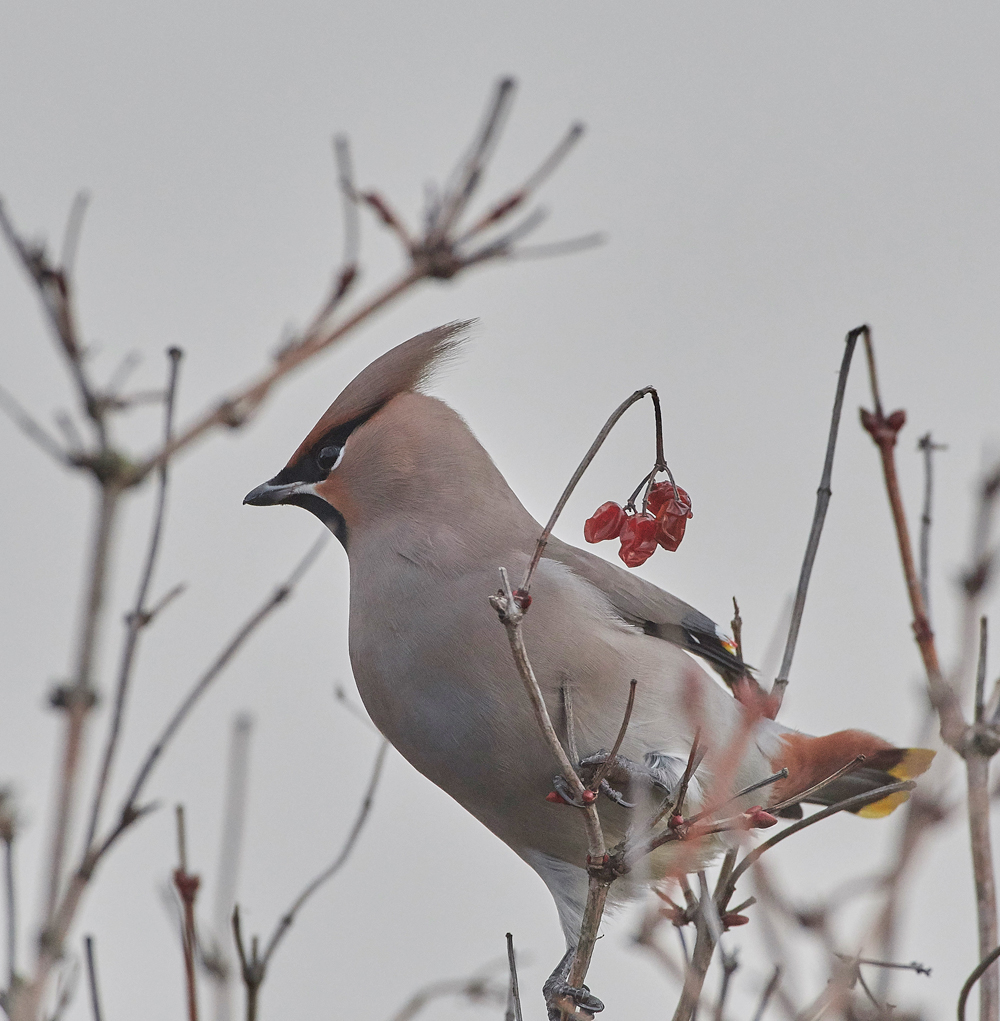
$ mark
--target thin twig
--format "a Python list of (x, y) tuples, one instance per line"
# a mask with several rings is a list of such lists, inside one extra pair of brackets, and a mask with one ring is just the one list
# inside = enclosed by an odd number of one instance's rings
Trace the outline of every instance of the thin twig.
[(550, 517), (537, 541), (534, 553), (522, 581), (519, 592), (529, 593), (532, 576), (541, 558), (552, 531), (561, 513), (580, 480), (613, 428), (630, 407), (648, 395), (652, 397), (655, 409), (658, 413), (659, 403), (658, 394), (654, 387), (648, 386), (635, 392), (618, 406), (604, 425), (575, 471), (556, 504)]
[(391, 1021), (409, 1021), (416, 1016), (432, 1001), (448, 996), (461, 996), (473, 1003), (492, 1002), (503, 1005), (506, 994), (502, 989), (490, 984), (487, 975), (475, 975), (468, 979), (445, 980), (431, 983), (415, 992), (399, 1011), (392, 1015)]
[(510, 1001), (505, 1021), (523, 1021), (522, 1011), (519, 992), (517, 972), (512, 933), (507, 933), (506, 937), (510, 982), (509, 995)]
[(188, 1015), (188, 1021), (198, 1021), (198, 1012), (195, 961), (195, 956), (197, 940), (195, 926), (194, 910), (195, 900), (200, 883), (199, 876), (188, 874), (184, 810), (179, 803), (176, 807), (176, 816), (179, 866), (173, 873), (174, 883), (183, 906), (182, 947), (184, 960)]
[(60, 266), (67, 279), (72, 279), (75, 266), (76, 257), (82, 232), (83, 220), (90, 201), (90, 194), (85, 191), (80, 191), (74, 197), (67, 220), (60, 256)]
[(1000, 956), (1000, 944), (984, 957), (968, 977), (961, 990), (957, 1007), (957, 1013), (958, 1021), (965, 1021), (966, 1002), (973, 987), (980, 979), (986, 971)]
[(444, 238), (457, 222), (480, 181), (483, 171), (498, 138), (510, 106), (515, 88), (514, 79), (508, 77), (500, 80), (490, 101), (482, 125), (468, 155), (456, 170), (453, 183), (448, 189), (433, 228), (434, 235)]
[(913, 630), (924, 663), (931, 700), (940, 717), (942, 738), (952, 747), (958, 747), (964, 736), (966, 727), (956, 694), (943, 678), (934, 641), (913, 559), (912, 547), (896, 469), (894, 451), (897, 434), (905, 423), (905, 412), (898, 411), (887, 417), (883, 415), (881, 397), (878, 386), (871, 332), (866, 328), (864, 336), (875, 413), (862, 410), (862, 423), (879, 449), (887, 491), (896, 532), (905, 581), (913, 615)]
[[(158, 471), (158, 485), (147, 551), (133, 610), (126, 619), (127, 629), (117, 681), (112, 715), (92, 804), (84, 847), (90, 849), (95, 839), (104, 797), (108, 785), (120, 734), (125, 705), (141, 632), (151, 618), (145, 607), (161, 542), (165, 515), (168, 478), (168, 460), (160, 464)], [(178, 374), (182, 351), (173, 346), (167, 353), (169, 360), (168, 378), (164, 406), (164, 443), (169, 444), (172, 434)]]
[(831, 774), (817, 783), (785, 800), (769, 807), (768, 811), (772, 813), (804, 801), (812, 795), (823, 789), (833, 782), (860, 765), (865, 759), (864, 754), (859, 755)]
[(400, 237), (410, 264), (404, 272), (334, 325), (330, 314), (346, 284), (350, 266), (345, 267), (302, 338), (282, 349), (275, 364), (264, 371), (252, 382), (209, 409), (178, 433), (171, 442), (130, 468), (129, 481), (136, 484), (168, 455), (190, 444), (213, 428), (241, 426), (260, 406), (276, 384), (295, 369), (339, 341), (355, 327), (424, 279), (449, 279), (470, 266), (519, 254), (510, 247), (532, 224), (522, 224), (506, 236), (469, 255), (461, 252), (460, 238), (450, 232), (480, 180), (486, 162), (490, 156), (513, 89), (512, 80), (501, 81), (468, 157), (462, 161), (453, 181), (422, 238), (413, 239), (383, 201), (373, 193), (358, 194), (350, 184), (351, 193), (374, 207)]
[(912, 780), (886, 785), (875, 790), (856, 795), (821, 810), (793, 823), (771, 838), (750, 851), (734, 870), (726, 886), (729, 895), (722, 898), (719, 903), (724, 906), (728, 901), (739, 879), (765, 852), (791, 835), (826, 818), (843, 811), (851, 811), (875, 802), (891, 794), (912, 790), (917, 786)]
[(838, 430), (851, 360), (859, 336), (868, 334), (868, 326), (863, 326), (852, 330), (847, 334), (833, 409), (823, 470), (817, 496), (813, 520), (801, 570), (782, 663), (772, 689), (772, 695), (776, 700), (776, 711), (780, 707), (787, 685), (804, 609), (811, 575), (821, 536), (827, 510), (832, 494), (831, 484), (833, 464)]
[(20, 430), (42, 450), (63, 466), (69, 466), (73, 463), (71, 457), (58, 441), (39, 423), (30, 414), (7, 390), (0, 386), (0, 408)]
[(980, 629), (974, 703), (974, 719), (976, 724), (982, 724), (984, 719), (984, 695), (987, 659), (988, 637), (988, 622), (986, 616), (981, 616), (980, 621)]
[(118, 835), (137, 808), (139, 798), (154, 767), (171, 739), (186, 719), (197, 702), (245, 642), (274, 610), (288, 598), (303, 575), (312, 565), (327, 543), (328, 535), (324, 532), (295, 567), (285, 582), (278, 586), (267, 600), (240, 628), (180, 704), (147, 754), (134, 779), (122, 809), (120, 824), (99, 849), (102, 853)]
[[(49, 858), (45, 929), (47, 933), (40, 955), (40, 965), (50, 952), (47, 944), (56, 939), (52, 929), (62, 882), (68, 835), (74, 808), (85, 722), (96, 698), (91, 682), (100, 626), (102, 622), (113, 531), (121, 493), (114, 485), (102, 486), (86, 585), (74, 679), (70, 685), (57, 690), (57, 704), (65, 709), (66, 724), (55, 821)], [(59, 957), (61, 939), (50, 947), (55, 953), (45, 970)], [(29, 992), (40, 997), (42, 990), (33, 988)], [(38, 1002), (31, 1008), (37, 1013)]]
[(92, 1011), (94, 1021), (102, 1021), (102, 1015), (94, 947), (94, 941), (92, 935), (88, 935), (84, 938), (87, 967), (88, 981)]
[(298, 912), (313, 894), (339, 871), (349, 858), (370, 814), (388, 750), (390, 745), (384, 738), (377, 752), (371, 774), (359, 812), (344, 844), (334, 861), (305, 887), (279, 921), (267, 944), (261, 960), (261, 965), (265, 969), (280, 942), (293, 923)]
[(612, 749), (593, 777), (589, 788), (595, 792), (599, 790), (600, 786), (616, 757), (626, 734), (634, 706), (637, 686), (637, 680), (631, 679), (627, 703), (622, 723)]
[(771, 998), (776, 990), (781, 977), (781, 969), (780, 965), (776, 965), (769, 981), (763, 992), (756, 1011), (753, 1017), (752, 1021), (761, 1021)]
[(231, 728), (221, 837), (216, 878), (213, 917), (213, 934), (215, 941), (212, 951), (216, 1019), (229, 1019), (232, 975), (232, 958), (226, 937), (233, 907), (236, 900), (236, 889), (242, 846), (248, 785), (249, 756), (252, 720), (248, 713), (239, 713), (233, 721)]
[(918, 448), (923, 454), (924, 480), (923, 510), (921, 517), (920, 550), (920, 585), (928, 618), (930, 619), (929, 581), (930, 575), (930, 543), (932, 523), (933, 495), (933, 455), (935, 451), (948, 449), (946, 445), (934, 443), (930, 431), (918, 440)]
[(58, 958), (57, 952), (74, 918), (84, 891), (100, 862), (123, 833), (154, 808), (155, 804), (139, 805), (138, 800), (159, 758), (198, 700), (255, 630), (277, 606), (286, 600), (303, 574), (314, 561), (329, 537), (324, 533), (275, 592), (241, 627), (180, 705), (143, 760), (120, 811), (118, 821), (109, 832), (86, 852), (63, 895), (48, 927), (46, 940), (42, 942), (36, 974), (28, 987), (27, 996), (19, 999), (16, 1021), (35, 1021), (40, 997), (49, 973)]
[(18, 932), (14, 856), (13, 847), (17, 830), (17, 823), (12, 794), (8, 788), (0, 788), (0, 836), (4, 849), (4, 878), (7, 956), (7, 978), (6, 987), (8, 991), (13, 989), (17, 973), (17, 938)]
[(534, 193), (566, 157), (574, 145), (582, 136), (585, 129), (583, 123), (575, 123), (551, 153), (543, 162), (520, 186), (490, 209), (471, 227), (462, 236), (460, 240), (465, 242), (508, 215)]
[(566, 734), (566, 749), (572, 762), (577, 763), (580, 759), (576, 741), (575, 726), (575, 719), (573, 705), (572, 690), (568, 679), (564, 678), (560, 689), (563, 703)]

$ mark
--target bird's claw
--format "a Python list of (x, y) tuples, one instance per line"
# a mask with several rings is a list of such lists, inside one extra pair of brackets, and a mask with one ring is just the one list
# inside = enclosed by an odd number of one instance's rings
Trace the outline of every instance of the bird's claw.
[(604, 1010), (604, 1003), (591, 993), (588, 986), (573, 987), (563, 980), (552, 977), (543, 988), (549, 1021), (562, 1021), (567, 1013), (566, 1007), (571, 1003), (574, 1009), (571, 1018), (587, 1019)]

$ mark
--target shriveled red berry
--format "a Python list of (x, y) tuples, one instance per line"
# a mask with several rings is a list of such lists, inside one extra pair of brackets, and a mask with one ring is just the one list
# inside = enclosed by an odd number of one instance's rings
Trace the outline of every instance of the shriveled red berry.
[(625, 518), (624, 510), (616, 503), (609, 501), (600, 506), (591, 517), (587, 519), (584, 525), (584, 536), (586, 541), (594, 543), (619, 537)]
[(566, 804), (563, 798), (556, 791), (550, 791), (545, 797), (546, 801), (557, 804)]
[[(663, 505), (669, 500), (673, 500), (677, 506), (674, 513), (685, 513), (690, 517), (691, 500), (687, 492), (678, 486), (674, 486), (669, 480), (664, 480), (653, 485), (650, 489), (647, 499), (647, 509), (650, 514), (657, 515)], [(687, 509), (682, 511), (682, 507)]]
[(637, 567), (646, 561), (655, 551), (657, 543), (656, 534), (656, 518), (648, 513), (641, 513), (626, 517), (620, 531), (621, 545), (619, 555), (628, 568)]
[(657, 525), (656, 538), (659, 545), (671, 552), (678, 548), (684, 536), (687, 517), (664, 514), (662, 512), (656, 517)]
[(682, 540), (686, 529), (686, 521), (693, 516), (690, 497), (682, 488), (676, 486), (676, 494), (673, 486), (668, 482), (656, 484), (664, 488), (658, 492), (658, 508), (656, 513), (657, 527), (656, 537), (660, 546), (669, 551), (675, 551)]

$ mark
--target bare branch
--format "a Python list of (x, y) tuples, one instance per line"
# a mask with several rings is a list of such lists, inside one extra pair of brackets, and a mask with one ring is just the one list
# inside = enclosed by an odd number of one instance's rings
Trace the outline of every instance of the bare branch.
[(555, 170), (582, 136), (585, 126), (579, 122), (572, 125), (567, 133), (541, 165), (516, 189), (486, 212), (478, 221), (463, 234), (460, 240), (464, 242), (470, 239), (507, 216), (527, 200)]
[[(158, 486), (146, 555), (133, 610), (126, 619), (127, 628), (117, 680), (114, 704), (100, 769), (94, 793), (84, 847), (88, 850), (93, 846), (99, 822), (101, 810), (119, 740), (126, 699), (137, 652), (141, 630), (153, 618), (145, 606), (161, 542), (165, 514), (168, 477), (168, 463), (165, 459), (158, 468)], [(174, 347), (168, 350), (169, 365), (164, 414), (164, 443), (168, 445), (171, 440), (181, 349)]]
[(17, 819), (12, 792), (7, 788), (0, 787), (0, 840), (4, 848), (4, 876), (7, 954), (7, 991), (13, 990), (17, 975), (17, 938), (18, 934), (16, 889), (13, 847), (17, 832)]
[(39, 423), (31, 415), (7, 390), (0, 386), (0, 408), (21, 431), (41, 449), (58, 463), (66, 467), (73, 466), (72, 458), (57, 440)]
[(763, 992), (752, 1021), (761, 1021), (771, 998), (776, 990), (781, 977), (781, 969), (780, 965), (776, 965), (769, 981)]
[(523, 1021), (513, 941), (512, 933), (506, 933), (506, 939), (510, 981), (509, 994), (509, 1002), (504, 1021)]
[(974, 985), (978, 982), (989, 967), (1000, 958), (1000, 944), (984, 957), (968, 977), (961, 990), (958, 1002), (957, 1013), (959, 1021), (964, 1021), (967, 999)]
[(279, 921), (267, 944), (265, 951), (260, 961), (262, 969), (266, 969), (274, 952), (286, 933), (293, 923), (298, 912), (313, 894), (339, 871), (349, 858), (370, 814), (390, 743), (383, 738), (376, 756), (372, 771), (359, 812), (344, 844), (334, 861), (308, 884), (302, 891)]
[(631, 717), (635, 700), (637, 685), (637, 680), (631, 679), (630, 684), (628, 699), (622, 723), (613, 746), (608, 756), (597, 770), (588, 788), (595, 792), (599, 790), (600, 786), (617, 755), (625, 736)]
[(850, 811), (861, 808), (894, 793), (913, 790), (917, 785), (911, 781), (890, 784), (869, 792), (851, 797), (814, 813), (790, 825), (749, 852), (734, 870), (726, 886), (727, 895), (718, 902), (725, 907), (739, 879), (765, 852), (788, 837), (805, 828), (842, 811)]
[(468, 155), (458, 167), (442, 201), (439, 213), (433, 226), (433, 234), (445, 238), (457, 222), (478, 185), (498, 139), (511, 104), (516, 85), (513, 78), (505, 77), (499, 81), (488, 107), (481, 127)]
[(101, 1007), (93, 937), (88, 934), (85, 938), (85, 948), (89, 990), (93, 1017), (93, 1021), (102, 1021), (103, 1017)]
[(67, 279), (72, 279), (85, 214), (89, 205), (90, 199), (89, 193), (85, 191), (79, 191), (74, 197), (67, 220), (60, 256), (60, 264)]
[(374, 192), (357, 192), (350, 177), (345, 148), (338, 149), (341, 185), (345, 197), (366, 202), (399, 237), (411, 265), (395, 280), (391, 282), (334, 325), (332, 314), (357, 274), (350, 257), (352, 241), (347, 237), (347, 259), (332, 289), (302, 337), (281, 349), (274, 365), (262, 372), (255, 380), (205, 411), (166, 445), (130, 469), (129, 482), (137, 483), (166, 457), (220, 426), (238, 427), (248, 420), (280, 380), (304, 363), (336, 343), (359, 324), (424, 279), (450, 279), (463, 270), (480, 263), (510, 256), (513, 243), (535, 224), (535, 217), (471, 255), (462, 252), (461, 238), (451, 232), (481, 178), (512, 96), (513, 80), (506, 79), (500, 83), (468, 157), (461, 162), (454, 179), (440, 203), (435, 204), (424, 235), (414, 239), (385, 201)]
[(867, 337), (868, 327), (863, 326), (852, 330), (847, 334), (833, 409), (827, 447), (813, 520), (801, 570), (782, 663), (772, 689), (772, 694), (776, 699), (775, 711), (779, 709), (786, 689), (805, 605), (809, 583), (822, 532), (828, 506), (832, 495), (831, 480), (837, 436), (850, 365), (858, 338), (863, 334)]
[(95, 852), (95, 857), (100, 857), (120, 834), (133, 820), (133, 814), (137, 809), (139, 798), (154, 767), (167, 745), (190, 713), (194, 706), (246, 641), (275, 609), (287, 599), (302, 576), (313, 564), (329, 538), (325, 531), (296, 566), (285, 582), (278, 586), (267, 600), (240, 628), (181, 703), (148, 753), (137, 773), (123, 806), (118, 826)]
[(177, 834), (179, 865), (173, 874), (174, 884), (183, 906), (182, 947), (185, 970), (188, 1016), (188, 1021), (198, 1021), (198, 1009), (195, 964), (195, 954), (197, 942), (194, 913), (195, 900), (200, 883), (199, 876), (188, 874), (184, 810), (179, 803), (176, 807)]
[(932, 522), (933, 494), (933, 455), (935, 451), (946, 450), (947, 446), (943, 444), (935, 444), (932, 439), (932, 434), (928, 432), (918, 440), (918, 448), (923, 454), (924, 478), (924, 498), (921, 519), (920, 548), (920, 585), (928, 618), (930, 619), (929, 579), (930, 575), (930, 542)]

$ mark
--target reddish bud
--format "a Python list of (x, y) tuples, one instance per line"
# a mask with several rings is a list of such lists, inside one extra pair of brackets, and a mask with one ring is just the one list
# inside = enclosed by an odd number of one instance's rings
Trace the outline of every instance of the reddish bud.
[(512, 593), (514, 600), (522, 611), (525, 611), (530, 607), (532, 600), (531, 595), (523, 589), (517, 588)]
[(597, 793), (591, 790), (584, 790), (582, 793), (582, 799), (585, 804), (592, 804), (598, 797)]
[(892, 430), (897, 432), (902, 429), (906, 422), (906, 413), (904, 409), (898, 409), (890, 414), (886, 419), (886, 423)]
[(638, 566), (645, 562), (655, 551), (657, 543), (656, 536), (656, 518), (646, 512), (626, 517), (620, 531), (621, 545), (619, 556), (629, 568)]
[(722, 916), (721, 921), (724, 929), (728, 929), (737, 926), (748, 924), (749, 918), (745, 915), (733, 913), (729, 913)]
[(592, 543), (617, 538), (621, 531), (625, 518), (624, 510), (616, 503), (609, 501), (600, 506), (584, 524), (584, 537), (587, 542)]
[(552, 791), (546, 795), (545, 800), (555, 804), (566, 804), (563, 798), (556, 791)]
[(746, 811), (745, 818), (747, 819), (749, 828), (768, 828), (778, 823), (777, 818), (773, 815), (765, 810), (762, 806), (754, 806)]

